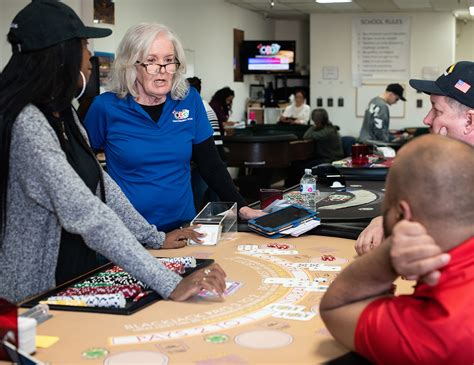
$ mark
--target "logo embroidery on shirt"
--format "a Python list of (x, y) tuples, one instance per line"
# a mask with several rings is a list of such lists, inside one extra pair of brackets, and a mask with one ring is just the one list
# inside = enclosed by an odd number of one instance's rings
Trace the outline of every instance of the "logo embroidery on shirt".
[(183, 109), (180, 111), (174, 110), (172, 113), (175, 119), (174, 118), (173, 122), (182, 122), (190, 120), (192, 120), (194, 119), (189, 117), (190, 113), (191, 112), (187, 109)]

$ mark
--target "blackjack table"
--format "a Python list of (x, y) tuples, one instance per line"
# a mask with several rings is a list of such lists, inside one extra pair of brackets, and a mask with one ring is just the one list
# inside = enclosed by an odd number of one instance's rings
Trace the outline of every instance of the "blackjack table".
[[(54, 364), (100, 364), (107, 365), (130, 364), (193, 364), (198, 365), (295, 364), (313, 364), (324, 363), (346, 358), (349, 350), (336, 342), (325, 327), (319, 315), (319, 304), (326, 289), (342, 269), (355, 259), (354, 241), (345, 238), (307, 235), (301, 237), (270, 240), (254, 233), (238, 232), (228, 234), (216, 246), (189, 246), (176, 250), (157, 250), (149, 252), (155, 256), (191, 256), (201, 259), (214, 260), (226, 271), (228, 288), (232, 288), (223, 299), (204, 293), (185, 302), (159, 300), (130, 315), (123, 315), (57, 310), (51, 310), (52, 318), (37, 326), (37, 335), (57, 336), (60, 340), (48, 348), (38, 348), (34, 356), (42, 362)], [(413, 282), (400, 281), (397, 287), (398, 293), (411, 293)]]

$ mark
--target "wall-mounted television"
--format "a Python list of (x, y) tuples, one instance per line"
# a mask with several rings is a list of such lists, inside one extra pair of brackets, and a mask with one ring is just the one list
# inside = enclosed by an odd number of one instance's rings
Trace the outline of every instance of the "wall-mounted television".
[(241, 54), (241, 66), (243, 74), (265, 74), (272, 73), (276, 74), (295, 73), (295, 55), (296, 41), (290, 41), (261, 40), (263, 41), (245, 41), (242, 43)]

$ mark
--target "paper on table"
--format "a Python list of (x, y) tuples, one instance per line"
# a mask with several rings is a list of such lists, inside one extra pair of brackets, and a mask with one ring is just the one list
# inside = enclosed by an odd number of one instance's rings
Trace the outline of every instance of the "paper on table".
[(41, 348), (48, 348), (55, 344), (55, 343), (59, 341), (59, 337), (53, 336), (36, 335), (36, 347)]
[(317, 220), (313, 219), (297, 226), (280, 232), (280, 233), (285, 234), (289, 234), (292, 236), (297, 237), (306, 232), (320, 225), (320, 220)]

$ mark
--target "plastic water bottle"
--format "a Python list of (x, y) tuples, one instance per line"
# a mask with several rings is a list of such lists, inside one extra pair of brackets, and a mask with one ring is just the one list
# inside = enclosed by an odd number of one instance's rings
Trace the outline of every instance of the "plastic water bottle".
[(300, 190), (302, 195), (303, 201), (304, 206), (310, 209), (315, 210), (316, 206), (316, 193), (317, 189), (316, 182), (316, 177), (312, 175), (312, 169), (305, 169), (305, 173), (301, 179), (300, 184)]

